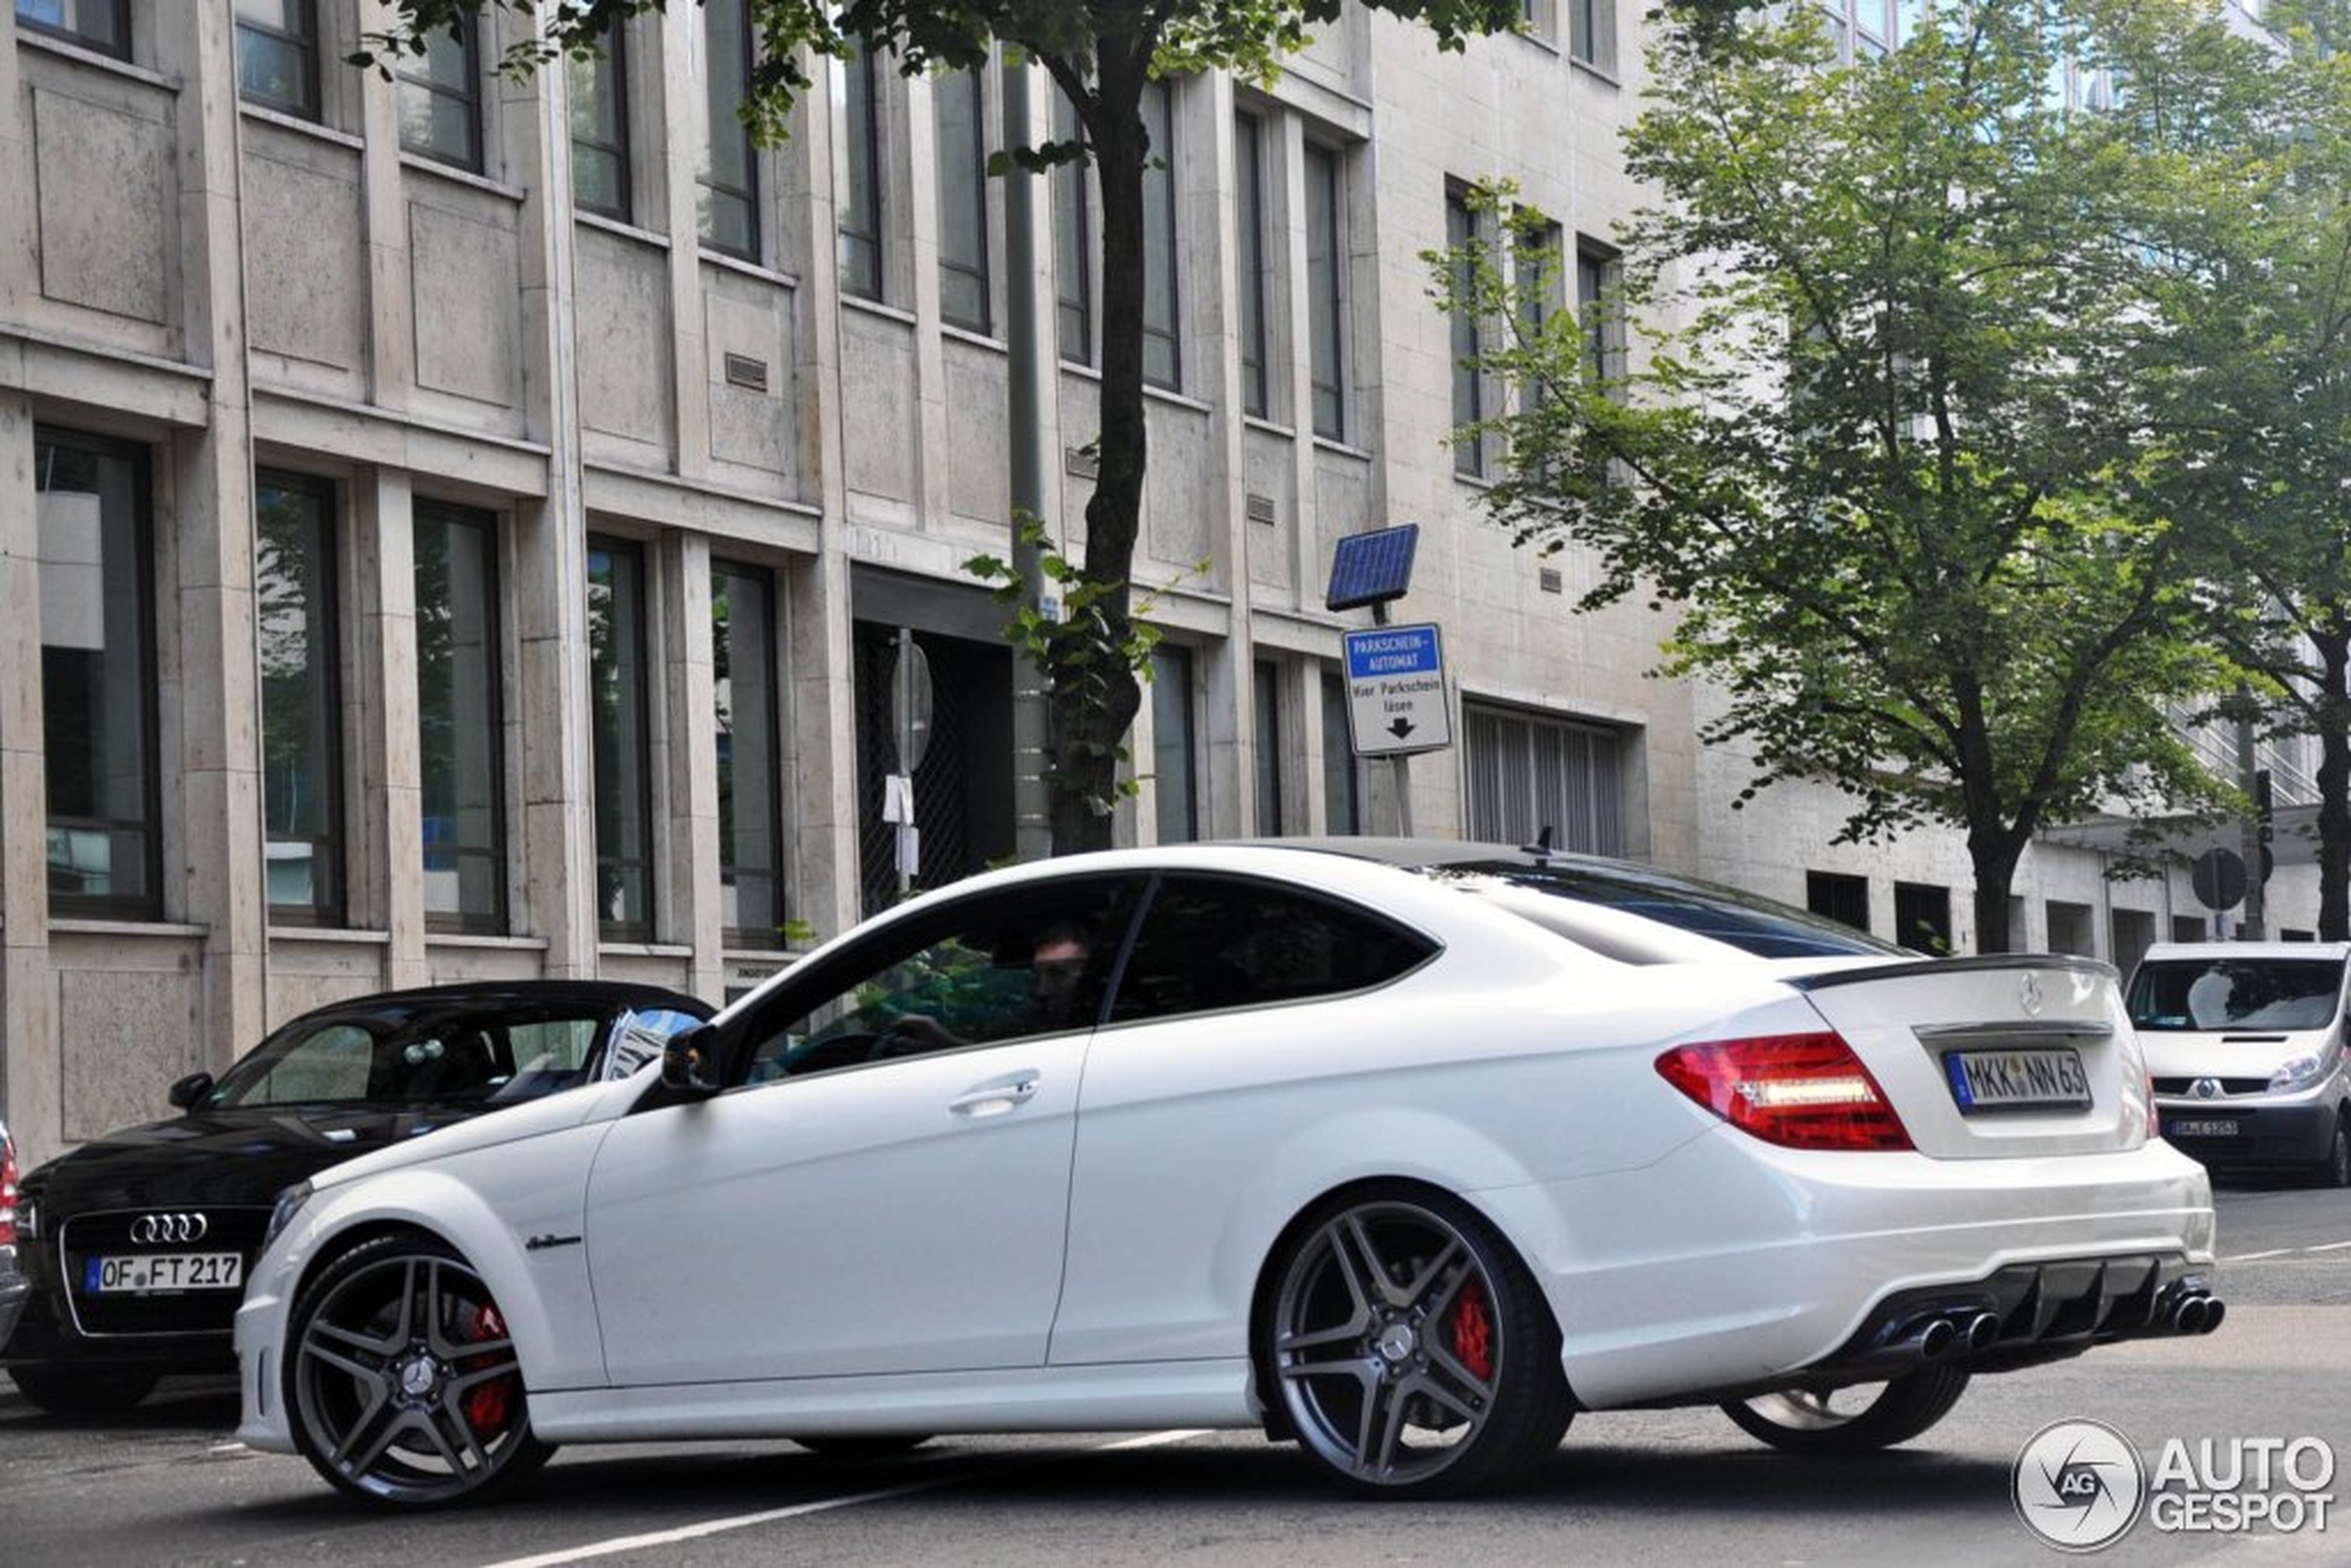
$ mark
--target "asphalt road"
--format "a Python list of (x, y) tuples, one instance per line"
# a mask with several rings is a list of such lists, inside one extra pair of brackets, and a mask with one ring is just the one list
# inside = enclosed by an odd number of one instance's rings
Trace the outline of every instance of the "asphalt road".
[(1712, 1410), (1585, 1414), (1537, 1486), (1510, 1499), (1446, 1505), (1369, 1504), (1335, 1498), (1296, 1452), (1240, 1433), (942, 1440), (894, 1464), (825, 1462), (785, 1442), (568, 1450), (507, 1503), (423, 1518), (378, 1515), (338, 1500), (301, 1461), (253, 1453), (233, 1441), (234, 1396), (220, 1383), (168, 1388), (129, 1421), (66, 1426), (0, 1394), (0, 1562), (17, 1568), (183, 1563), (405, 1568), (442, 1564), (1005, 1564), (1007, 1568), (1170, 1562), (1312, 1568), (1398, 1563), (1846, 1564), (2061, 1563), (2064, 1557), (2026, 1532), (2009, 1497), (2019, 1450), (2049, 1423), (2088, 1418), (2111, 1424), (2150, 1460), (2173, 1437), (2233, 1453), (2239, 1441), (2319, 1437), (2341, 1462), (2326, 1491), (2345, 1512), (2323, 1532), (2165, 1533), (2145, 1520), (2097, 1561), (2115, 1563), (2351, 1564), (2351, 1194), (2233, 1186), (2222, 1191), (2224, 1328), (2208, 1338), (2117, 1346), (2058, 1366), (1976, 1381), (1951, 1417), (1909, 1447), (1861, 1460), (1798, 1461), (1760, 1449)]

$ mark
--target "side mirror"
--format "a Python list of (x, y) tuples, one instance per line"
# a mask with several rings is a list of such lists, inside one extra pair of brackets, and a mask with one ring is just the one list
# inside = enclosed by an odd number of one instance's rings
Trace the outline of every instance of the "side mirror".
[(193, 1108), (214, 1089), (216, 1081), (210, 1073), (199, 1071), (174, 1082), (168, 1091), (168, 1103), (177, 1109), (186, 1111)]
[(716, 1032), (705, 1022), (669, 1037), (664, 1045), (660, 1068), (661, 1080), (667, 1089), (696, 1098), (715, 1095), (723, 1086), (718, 1080), (719, 1065), (715, 1051)]

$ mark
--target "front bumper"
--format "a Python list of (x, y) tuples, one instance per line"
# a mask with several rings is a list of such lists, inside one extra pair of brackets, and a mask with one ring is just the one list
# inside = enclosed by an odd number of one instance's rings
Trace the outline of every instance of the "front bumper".
[(2200, 1163), (2215, 1167), (2295, 1167), (2315, 1165), (2330, 1156), (2338, 1111), (2332, 1101), (2283, 1101), (2243, 1099), (2197, 1100), (2158, 1098), (2157, 1104), (2164, 1139)]
[(1638, 1172), (1477, 1194), (1538, 1276), (1562, 1331), (1561, 1363), (1576, 1397), (1586, 1408), (1697, 1402), (1717, 1391), (1790, 1386), (1867, 1341), (1880, 1313), (1903, 1307), (1908, 1293), (1984, 1291), (2007, 1271), (2061, 1264), (2070, 1270), (2112, 1263), (2118, 1285), (2133, 1259), (2153, 1263), (2158, 1290), (2210, 1268), (2215, 1237), (2208, 1180), (2202, 1167), (2160, 1141), (2109, 1153), (2010, 1159), (1946, 1160), (1911, 1153), (1826, 1153), (1779, 1149), (1724, 1126)]

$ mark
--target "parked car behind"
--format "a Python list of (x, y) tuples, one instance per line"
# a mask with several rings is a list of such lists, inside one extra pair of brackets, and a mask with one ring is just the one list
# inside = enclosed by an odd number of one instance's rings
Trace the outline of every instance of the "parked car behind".
[(2346, 977), (2351, 975), (2351, 943), (2269, 942), (2153, 945), (2134, 971), (2129, 992), (2131, 1020), (2145, 1043), (2165, 1138), (2210, 1166), (2294, 1171), (2321, 1186), (2351, 1188), (2351, 1063), (2346, 1063)]
[(666, 988), (609, 982), (537, 981), (459, 985), (379, 994), (334, 1003), (287, 1023), (217, 1079), (199, 1072), (171, 1085), (168, 1099), (183, 1114), (114, 1133), (45, 1164), (24, 1178), (13, 1225), (31, 1293), (12, 1332), (0, 1333), (0, 1361), (27, 1400), (54, 1414), (97, 1415), (135, 1405), (165, 1373), (232, 1372), (231, 1321), (280, 1191), (340, 1161), (570, 1086), (624, 1075), (657, 1053), (667, 1036), (712, 1015), (707, 1003)]
[(0, 1120), (0, 1344), (6, 1344), (31, 1288), (18, 1263), (18, 1210), (19, 1176), (16, 1151), (5, 1120)]
[(1490, 845), (1350, 839), (1111, 851), (1005, 868), (901, 904), (813, 952), (665, 1050), (661, 1075), (592, 1086), (325, 1170), (288, 1195), (237, 1316), (245, 1443), (305, 1456), (332, 1486), (367, 1501), (424, 1508), (491, 1496), (527, 1477), (558, 1443), (779, 1437), (870, 1454), (939, 1433), (1261, 1425), (1353, 1491), (1435, 1497), (1511, 1484), (1545, 1462), (1576, 1410), (1711, 1404), (1764, 1444), (1810, 1455), (1861, 1453), (1926, 1433), (1978, 1375), (2014, 1373), (2135, 1337), (2204, 1332), (2220, 1322), (2208, 1174), (2152, 1136), (2145, 1065), (2109, 966), (2046, 954), (1927, 960), (1797, 911), (1636, 865)]

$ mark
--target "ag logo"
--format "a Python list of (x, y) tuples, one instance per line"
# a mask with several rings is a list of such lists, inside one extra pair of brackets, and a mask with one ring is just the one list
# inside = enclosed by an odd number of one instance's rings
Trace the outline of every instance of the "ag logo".
[(2138, 1453), (2119, 1431), (2098, 1421), (2074, 1420), (2056, 1423), (2034, 1434), (2015, 1461), (2011, 1491), (2015, 1509), (2027, 1528), (2053, 1548), (2071, 1552), (2094, 1552), (2120, 1539), (2138, 1519), (2146, 1501), (2145, 1473)]

